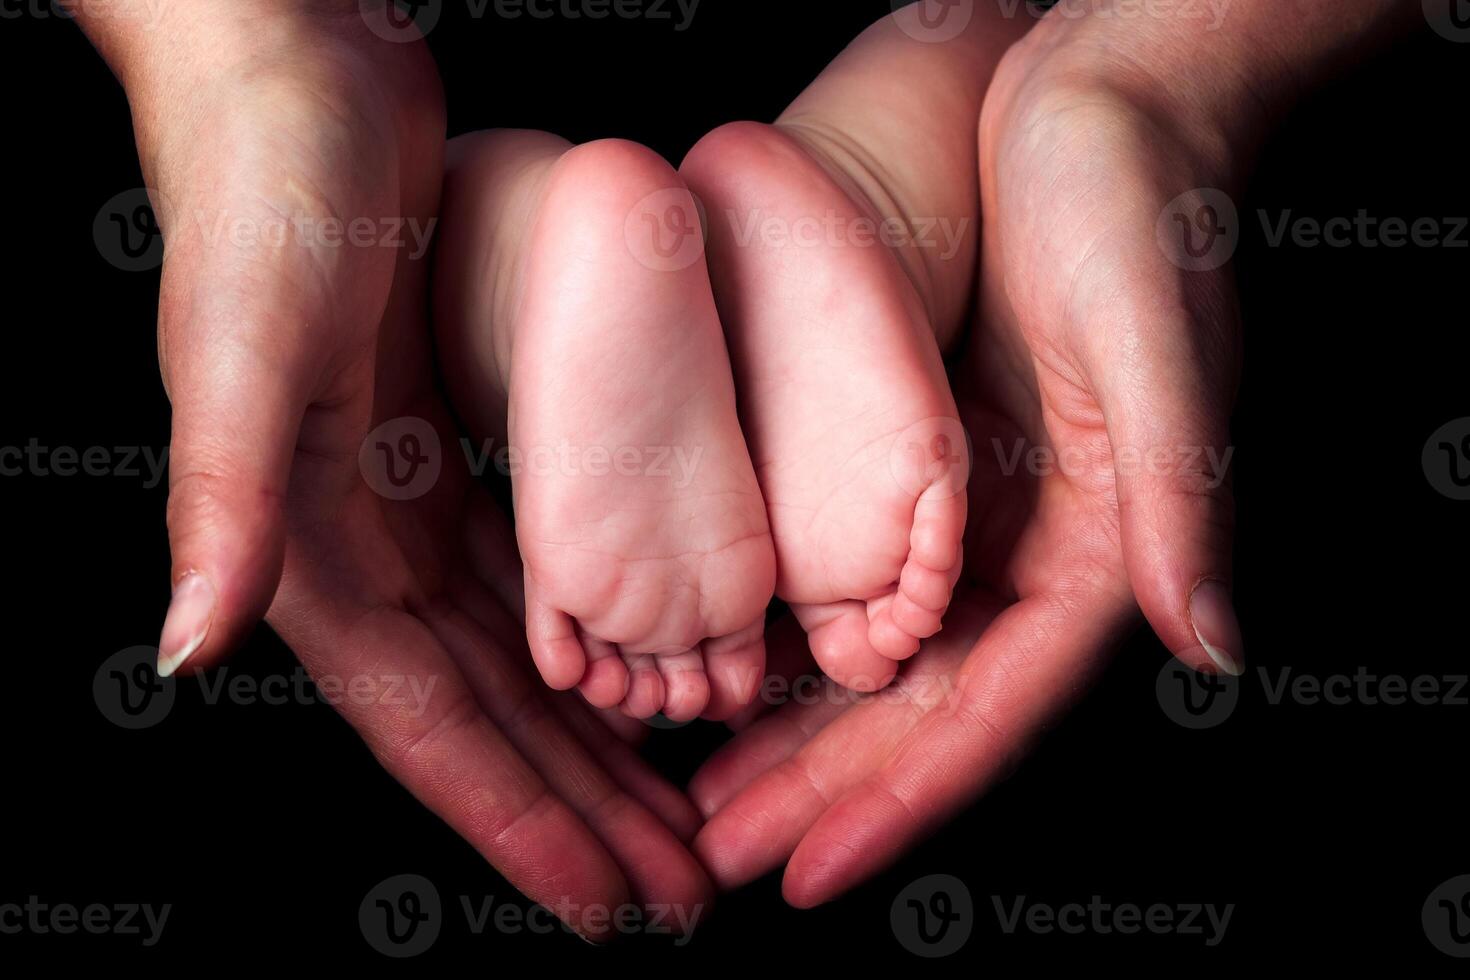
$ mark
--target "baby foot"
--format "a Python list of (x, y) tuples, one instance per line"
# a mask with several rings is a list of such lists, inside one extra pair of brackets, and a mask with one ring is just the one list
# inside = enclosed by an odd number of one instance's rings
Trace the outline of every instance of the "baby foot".
[(496, 432), (495, 407), (505, 411), (518, 540), (525, 568), (527, 630), (531, 651), (545, 682), (558, 690), (577, 686), (590, 703), (644, 718), (660, 711), (673, 720), (727, 716), (752, 699), (764, 666), (763, 617), (774, 586), (775, 560), (764, 506), (737, 417), (730, 365), (712, 296), (693, 199), (675, 171), (655, 153), (632, 143), (603, 141), (572, 148), (543, 134), (501, 132), (477, 135), (453, 150), (445, 204), (446, 219), (471, 225), (468, 234), (448, 233), (440, 245), (436, 306), (445, 369), (458, 404), (479, 405), (484, 431)]
[(795, 128), (736, 122), (712, 132), (693, 149), (680, 170), (708, 210), (710, 266), (735, 371), (743, 424), (769, 514), (777, 558), (777, 595), (791, 604), (823, 669), (838, 682), (863, 691), (883, 687), (926, 637), (937, 632), (959, 574), (969, 454), (928, 314), (898, 255), (882, 239), (883, 218), (821, 144)]

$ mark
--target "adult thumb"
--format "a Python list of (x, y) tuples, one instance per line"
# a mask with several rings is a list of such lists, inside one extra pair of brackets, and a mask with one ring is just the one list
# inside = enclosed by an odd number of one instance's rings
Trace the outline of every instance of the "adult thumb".
[(172, 563), (172, 594), (159, 645), (158, 675), (207, 668), (227, 654), (268, 610), (281, 576), (285, 543), (284, 501), (311, 383), (312, 356), (302, 348), (311, 332), (301, 327), (314, 321), (285, 281), (185, 260), (165, 266), (160, 312), (160, 356), (173, 409), (167, 517)]
[[(1224, 289), (1210, 289), (1216, 301), (1200, 304), (1147, 304), (1150, 314), (1123, 317), (1129, 327), (1093, 378), (1112, 449), (1125, 564), (1138, 605), (1161, 640), (1183, 663), (1200, 670), (1240, 675), (1244, 666), (1242, 637), (1231, 594), (1234, 505), (1228, 474), (1234, 450), (1229, 445), (1229, 418), (1236, 385), (1236, 322), (1232, 303), (1219, 301)], [(1159, 317), (1159, 308), (1177, 312)]]

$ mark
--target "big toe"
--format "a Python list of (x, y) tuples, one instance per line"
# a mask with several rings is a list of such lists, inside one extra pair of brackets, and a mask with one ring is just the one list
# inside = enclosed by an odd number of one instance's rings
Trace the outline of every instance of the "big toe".
[(705, 670), (709, 680), (710, 700), (702, 715), (711, 721), (726, 721), (754, 703), (764, 674), (766, 657), (764, 634), (765, 624), (763, 615), (755, 624), (735, 633), (707, 641), (703, 645)]
[(865, 604), (854, 599), (831, 603), (803, 605), (793, 605), (793, 611), (807, 632), (812, 654), (823, 671), (836, 682), (854, 691), (863, 692), (877, 691), (891, 682), (899, 667), (892, 658), (883, 656), (869, 641), (869, 622)]

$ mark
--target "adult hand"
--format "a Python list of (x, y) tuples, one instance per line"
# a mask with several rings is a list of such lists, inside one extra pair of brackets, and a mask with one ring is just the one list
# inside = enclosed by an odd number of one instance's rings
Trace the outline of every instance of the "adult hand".
[(454, 446), (450, 416), (434, 386), (427, 327), (427, 242), (441, 182), (445, 119), (437, 75), (427, 51), (348, 3), (241, 5), (201, 0), (168, 7), (149, 35), (118, 6), (82, 9), (81, 20), (128, 89), (146, 179), (155, 192), (166, 242), (159, 341), (164, 378), (174, 408), (169, 523), (176, 587), (161, 646), (160, 672), (202, 668), (222, 657), (263, 612), (318, 682), (346, 686), (340, 708), (387, 770), (524, 891), (588, 937), (608, 933), (608, 913), (627, 901), (672, 904), (690, 918), (708, 898), (708, 880), (682, 844), (698, 823), (691, 806), (580, 706), (549, 697), (523, 669), (512, 540), (483, 491), (445, 457), (429, 487), (399, 486), (396, 467), (426, 465), (433, 445)]
[[(1347, 20), (1336, 9), (1281, 11), (1279, 4), (1241, 0), (1221, 33), (1204, 24), (1104, 16), (1112, 2), (1055, 10), (1006, 55), (987, 95), (980, 126), (983, 234), (977, 323), (953, 385), (975, 448), (965, 565), (971, 592), (957, 594), (943, 633), (926, 644), (886, 697), (791, 704), (755, 722), (705, 765), (690, 790), (708, 820), (694, 846), (722, 887), (733, 887), (787, 862), (783, 890), (791, 904), (808, 907), (830, 899), (879, 869), (980, 793), (1050, 717), (1076, 695), (1139, 607), (1169, 649), (1196, 669), (1239, 673), (1245, 660), (1230, 597), (1231, 500), (1225, 479), (1227, 431), (1239, 364), (1238, 317), (1221, 228), (1220, 202), (1237, 189), (1256, 144), (1287, 99), (1340, 59), (1407, 21), (1402, 4), (1369, 0)], [(771, 643), (771, 663), (799, 671), (791, 644)]]
[(302, 461), (344, 452), (362, 437), (373, 401), (373, 372), (394, 281), (409, 264), (422, 267), (441, 179), (445, 111), (437, 71), (425, 46), (360, 12), (356, 0), (242, 6), (221, 0), (159, 6), (146, 0), (79, 7), (81, 23), (124, 84), (131, 106), (140, 159), (166, 241), (159, 319), (159, 360), (173, 410), (168, 518), (175, 589), (161, 644), (159, 673), (206, 668), (235, 646), (269, 606), (281, 572), (286, 491)]
[[(706, 763), (691, 783), (690, 794), (707, 819), (694, 848), (721, 888), (734, 888), (786, 863), (783, 892), (790, 903), (804, 908), (830, 900), (884, 866), (973, 799), (1019, 755), (1032, 734), (1084, 689), (1107, 649), (1136, 613), (1123, 560), (1116, 503), (1095, 488), (1053, 469), (1041, 475), (1005, 469), (1016, 444), (1045, 444), (1045, 431), (1025, 429), (1019, 419), (1035, 416), (1028, 402), (997, 389), (994, 398), (976, 398), (973, 370), (955, 382), (963, 419), (976, 444), (966, 546), (966, 575), (946, 616), (945, 631), (925, 643), (888, 690), (861, 698), (825, 686), (754, 721)], [(803, 669), (800, 635), (778, 626), (769, 642), (772, 669), (794, 676)], [(1006, 447), (1002, 459), (991, 448)]]
[(267, 618), (314, 678), (345, 689), (340, 709), (384, 767), (520, 889), (588, 938), (611, 937), (625, 904), (662, 907), (670, 928), (694, 927), (710, 901), (710, 881), (685, 846), (700, 820), (685, 796), (654, 773), (575, 696), (550, 692), (531, 671), (522, 628), (521, 574), (508, 521), (459, 460), (455, 429), (432, 372), (421, 269), (395, 278), (394, 297), (380, 337), (370, 436), (353, 444), (298, 457), (283, 506), (286, 522), (284, 576)]
[(1246, 0), (1200, 12), (1174, 8), (1141, 15), (1128, 0), (1065, 0), (1007, 53), (987, 93), (980, 124), (980, 172), (984, 226), (975, 383), (981, 391), (1004, 390), (1005, 408), (1024, 432), (1074, 475), (1066, 483), (1116, 522), (1129, 584), (1141, 610), (1164, 644), (1188, 666), (1238, 675), (1244, 666), (1241, 634), (1230, 596), (1233, 505), (1228, 484), (1228, 431), (1240, 364), (1240, 327), (1235, 289), (1227, 264), (1240, 231), (1233, 201), (1273, 120), (1336, 65), (1413, 23), (1418, 5), (1365, 0), (1347, 17), (1331, 7)]

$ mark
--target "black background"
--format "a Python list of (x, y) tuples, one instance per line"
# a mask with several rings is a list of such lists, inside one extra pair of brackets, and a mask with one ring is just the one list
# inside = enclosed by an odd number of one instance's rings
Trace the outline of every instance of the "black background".
[[(1096, 687), (1007, 781), (891, 870), (827, 907), (799, 913), (781, 902), (777, 875), (725, 897), (689, 946), (646, 936), (599, 951), (565, 935), (469, 933), (457, 896), (525, 902), (471, 850), (386, 776), (333, 711), (321, 705), (208, 704), (186, 680), (166, 721), (145, 731), (122, 731), (100, 713), (91, 691), (99, 664), (119, 649), (156, 641), (169, 590), (163, 490), (137, 477), (2, 476), (7, 637), (0, 901), (173, 903), (162, 942), (147, 951), (125, 936), (0, 935), (0, 967), (17, 955), (144, 957), (173, 964), (385, 962), (357, 929), (357, 903), (383, 877), (410, 871), (432, 879), (449, 909), (441, 939), (417, 964), (497, 971), (516, 953), (543, 965), (771, 968), (928, 967), (899, 946), (888, 924), (890, 902), (913, 878), (941, 871), (960, 876), (976, 899), (975, 935), (945, 966), (1012, 972), (1062, 962), (1261, 962), (1268, 954), (1305, 967), (1414, 961), (1447, 972), (1463, 965), (1433, 950), (1420, 923), (1421, 905), (1441, 881), (1470, 871), (1464, 832), (1466, 705), (1271, 704), (1259, 675), (1464, 675), (1470, 505), (1436, 493), (1421, 467), (1421, 448), (1439, 425), (1470, 414), (1464, 293), (1470, 249), (1460, 248), (1269, 247), (1256, 212), (1440, 219), (1470, 214), (1462, 139), (1469, 50), (1425, 30), (1305, 103), (1269, 146), (1242, 207), (1243, 238), (1236, 262), (1244, 306), (1246, 370), (1234, 431), (1239, 526), (1236, 585), (1251, 667), (1232, 717), (1207, 731), (1185, 730), (1162, 712), (1154, 686), (1167, 654), (1146, 631), (1131, 637)], [(169, 415), (154, 357), (157, 272), (124, 273), (102, 259), (90, 229), (104, 201), (140, 184), (124, 95), (72, 23), (28, 16), (0, 20), (7, 206), (0, 446), (165, 446)], [(771, 117), (887, 3), (790, 4), (704, 0), (687, 32), (658, 20), (473, 19), (452, 0), (431, 37), (446, 84), (451, 135), (492, 125), (548, 128), (576, 141), (615, 135), (645, 142), (675, 161), (699, 135), (725, 120)], [(1003, 934), (991, 904), (1021, 896), (1037, 902), (1234, 903), (1224, 943), (1207, 949), (1201, 936)], [(659, 735), (652, 751), (681, 780), (721, 735), (698, 727)], [(262, 627), (227, 670), (254, 678), (294, 673), (295, 659)]]

